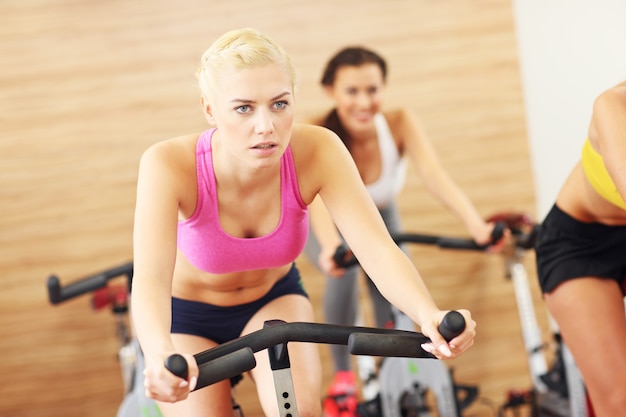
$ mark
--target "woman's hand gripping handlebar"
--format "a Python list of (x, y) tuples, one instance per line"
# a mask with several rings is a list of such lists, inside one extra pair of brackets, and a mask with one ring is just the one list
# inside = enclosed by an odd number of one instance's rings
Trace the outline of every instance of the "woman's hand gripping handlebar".
[[(430, 339), (421, 333), (401, 330), (372, 328), (357, 326), (342, 326), (318, 323), (270, 321), (265, 323), (264, 328), (194, 355), (194, 358), (199, 369), (199, 375), (195, 389), (199, 389), (220, 381), (234, 377), (252, 369), (257, 365), (253, 353), (275, 347), (283, 350), (288, 342), (305, 342), (347, 345), (351, 354), (379, 356), (427, 358), (435, 358), (435, 356), (425, 351), (421, 346), (430, 342)], [(448, 342), (465, 330), (465, 319), (459, 312), (449, 311), (439, 325), (439, 332)], [(169, 371), (183, 379), (188, 379), (188, 363), (181, 354), (173, 354), (166, 359), (165, 366)]]

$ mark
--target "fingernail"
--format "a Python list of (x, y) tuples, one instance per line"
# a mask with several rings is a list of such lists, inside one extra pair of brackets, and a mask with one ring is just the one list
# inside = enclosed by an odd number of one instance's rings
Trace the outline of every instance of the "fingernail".
[(423, 343), (425, 344), (421, 344), (422, 349), (427, 352), (430, 353), (434, 352), (433, 351), (433, 346), (429, 344)]
[(179, 387), (184, 387), (188, 385), (188, 381), (184, 380), (180, 382)]
[(197, 384), (197, 376), (196, 378), (195, 376), (191, 378), (190, 383), (190, 391), (193, 391), (195, 388)]
[(448, 347), (447, 345), (440, 345), (439, 347), (439, 351), (443, 353), (446, 356), (450, 357), (452, 354), (452, 353)]

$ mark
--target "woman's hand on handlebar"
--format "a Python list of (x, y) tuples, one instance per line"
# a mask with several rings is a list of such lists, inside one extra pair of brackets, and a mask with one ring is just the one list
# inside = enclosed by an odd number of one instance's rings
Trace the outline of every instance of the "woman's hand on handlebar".
[(327, 249), (322, 248), (319, 255), (318, 260), (318, 264), (321, 270), (327, 275), (334, 278), (338, 278), (342, 277), (345, 273), (345, 268), (338, 265), (334, 258), (337, 250), (336, 246), (331, 248)]
[(194, 389), (197, 382), (199, 371), (196, 361), (193, 355), (187, 354), (181, 355), (187, 361), (188, 376), (184, 378), (175, 375), (166, 368), (164, 364), (166, 359), (175, 352), (168, 352), (147, 362), (144, 372), (144, 384), (146, 396), (155, 400), (166, 402), (175, 402), (183, 400), (187, 398), (190, 392)]
[(476, 324), (468, 310), (457, 310), (463, 317), (465, 321), (465, 328), (461, 334), (453, 338), (448, 343), (438, 329), (444, 317), (449, 311), (438, 311), (432, 315), (431, 319), (421, 324), (421, 332), (431, 339), (431, 343), (422, 344), (422, 348), (426, 351), (434, 355), (439, 359), (452, 359), (457, 357), (473, 346), (474, 342)]
[(510, 230), (507, 228), (505, 223), (490, 221), (483, 224), (483, 226), (477, 230), (472, 231), (472, 237), (476, 244), (487, 247), (487, 252), (494, 253), (499, 253), (504, 247), (510, 235)]

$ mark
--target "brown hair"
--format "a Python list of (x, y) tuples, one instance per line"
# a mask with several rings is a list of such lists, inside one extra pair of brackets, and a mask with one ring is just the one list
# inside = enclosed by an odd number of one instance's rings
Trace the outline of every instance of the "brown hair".
[[(327, 63), (322, 75), (321, 82), (322, 86), (331, 86), (334, 84), (337, 71), (342, 67), (351, 66), (359, 66), (372, 63), (378, 65), (382, 72), (383, 82), (386, 82), (387, 72), (387, 65), (385, 60), (380, 55), (373, 51), (362, 47), (346, 47), (337, 52)], [(348, 135), (339, 118), (335, 108), (325, 118), (321, 125), (335, 132), (347, 146)]]

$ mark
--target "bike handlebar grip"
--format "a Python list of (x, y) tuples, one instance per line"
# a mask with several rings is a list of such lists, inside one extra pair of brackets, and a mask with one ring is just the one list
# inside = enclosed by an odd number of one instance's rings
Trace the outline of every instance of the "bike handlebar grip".
[(424, 357), (433, 357), (425, 353), (420, 346), (424, 341), (414, 334), (400, 335), (388, 335), (368, 333), (352, 333), (348, 339), (348, 344), (349, 352), (354, 355), (382, 356), (383, 357), (411, 357), (415, 358)]
[(342, 268), (346, 268), (358, 264), (358, 262), (356, 258), (348, 248), (344, 245), (340, 245), (336, 250), (333, 256), (333, 260), (336, 264), (338, 266)]
[[(418, 334), (412, 333), (393, 335), (385, 335), (366, 333), (354, 333), (349, 336), (348, 341), (349, 352), (354, 355), (384, 356), (393, 357), (434, 357), (430, 354), (426, 354), (421, 348), (420, 345), (429, 339), (419, 337)], [(464, 332), (466, 325), (465, 320), (462, 314), (457, 311), (453, 310), (447, 313), (439, 325), (438, 330), (447, 342)]]
[(473, 239), (466, 238), (442, 237), (436, 240), (437, 245), (442, 248), (455, 249), (482, 250), (486, 250), (492, 245), (498, 242), (502, 237), (507, 227), (505, 222), (496, 222), (492, 231), (490, 243), (483, 245), (478, 244)]
[(165, 361), (165, 366), (170, 372), (179, 377), (184, 379), (188, 379), (188, 365), (186, 359), (182, 355), (178, 354), (173, 354), (168, 357)]
[(232, 378), (250, 370), (256, 366), (256, 362), (253, 351), (250, 347), (245, 347), (220, 357), (216, 360), (212, 360), (199, 365), (199, 373), (196, 390), (226, 379)]
[(61, 293), (61, 287), (59, 278), (55, 275), (49, 275), (47, 282), (47, 286), (48, 290), (49, 300), (51, 304), (57, 304), (63, 301)]
[(443, 336), (446, 341), (449, 342), (464, 331), (466, 326), (465, 320), (462, 314), (457, 311), (452, 310), (447, 313), (439, 325), (438, 329), (439, 333)]
[(507, 227), (506, 223), (502, 221), (499, 221), (495, 223), (495, 224), (491, 234), (491, 244), (495, 244), (496, 243), (502, 238)]
[(442, 248), (457, 249), (479, 250), (483, 250), (487, 248), (487, 246), (478, 244), (474, 241), (472, 239), (464, 238), (442, 237), (437, 241), (437, 245)]

